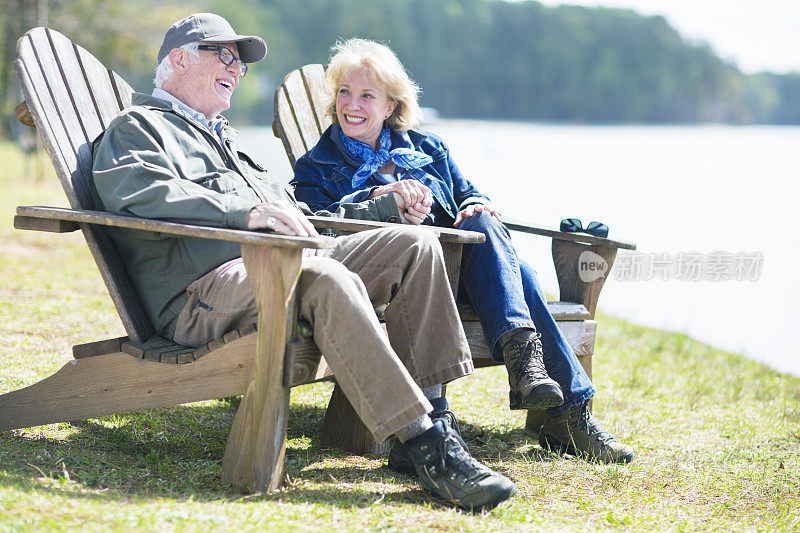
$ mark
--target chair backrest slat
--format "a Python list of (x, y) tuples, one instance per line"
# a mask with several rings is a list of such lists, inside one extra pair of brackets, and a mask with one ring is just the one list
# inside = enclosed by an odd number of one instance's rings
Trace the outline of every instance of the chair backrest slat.
[(327, 128), (331, 123), (331, 119), (326, 112), (327, 84), (325, 78), (325, 72), (322, 64), (310, 64), (302, 67), (300, 70), (306, 89), (309, 99), (313, 107), (315, 120), (316, 120), (319, 132), (312, 146), (317, 142), (318, 138)]
[(79, 123), (84, 136), (78, 148), (84, 144), (92, 141), (104, 128), (101, 122), (82, 68), (72, 42), (60, 33), (54, 32), (47, 32), (53, 52), (54, 59), (61, 76), (62, 83), (53, 83), (67, 97), (63, 100), (72, 103), (72, 109), (64, 109), (64, 114), (69, 116), (69, 119)]
[(274, 113), (273, 134), (281, 139), (288, 157), (293, 168), (298, 158), (307, 151), (303, 140), (293, 116), (291, 109), (282, 87), (279, 87), (275, 97), (274, 106)]
[(87, 85), (89, 97), (94, 105), (100, 124), (101, 130), (105, 130), (110, 122), (124, 107), (119, 100), (114, 86), (115, 82), (111, 72), (87, 51), (79, 46), (73, 45), (75, 54)]
[(311, 64), (290, 72), (276, 90), (274, 104), (274, 119), (273, 130), (276, 136), (281, 138), (291, 165), (316, 144), (322, 134), (332, 122), (325, 112), (326, 86), (324, 68), (319, 64)]
[[(15, 66), (23, 96), (52, 161), (71, 206), (77, 209), (95, 209), (91, 171), (91, 143), (130, 100), (132, 90), (127, 83), (105, 67), (87, 51), (74, 45), (66, 37), (55, 31), (43, 28), (35, 28), (18, 40)], [(82, 224), (84, 235), (130, 338), (136, 342), (143, 342), (154, 335), (154, 330), (120, 257), (104, 229)]]
[(111, 77), (113, 87), (121, 110), (130, 106), (133, 103), (131, 102), (133, 90), (129, 84), (113, 71), (109, 69), (108, 71)]
[[(61, 147), (60, 153), (65, 156), (68, 175), (60, 176), (63, 186), (70, 189), (77, 202), (74, 208), (87, 208), (91, 200), (78, 184), (82, 181), (81, 170), (91, 166), (88, 144), (91, 140), (81, 119), (76, 112), (60, 66), (56, 50), (52, 47), (48, 32), (30, 32), (30, 44), (37, 61), (42, 80), (53, 106), (55, 114), (62, 126), (65, 135), (52, 140)], [(49, 97), (40, 90), (41, 99), (45, 100)]]
[[(23, 96), (39, 130), (45, 147), (50, 154), (71, 206), (77, 207), (78, 201), (69, 182), (65, 181), (77, 167), (77, 153), (72, 150), (71, 146), (65, 147), (61, 140), (69, 140), (69, 135), (47, 82), (40, 62), (34, 47), (34, 36), (39, 37), (31, 31), (20, 39), (17, 48), (17, 57), (15, 65)], [(41, 39), (36, 39), (36, 44), (41, 44)], [(47, 136), (43, 135), (45, 131), (49, 132)]]
[(307, 92), (303, 79), (299, 70), (295, 70), (285, 79), (283, 85), (292, 108), (294, 117), (303, 140), (306, 150), (312, 148), (316, 143), (320, 135), (319, 127), (314, 117), (314, 111)]

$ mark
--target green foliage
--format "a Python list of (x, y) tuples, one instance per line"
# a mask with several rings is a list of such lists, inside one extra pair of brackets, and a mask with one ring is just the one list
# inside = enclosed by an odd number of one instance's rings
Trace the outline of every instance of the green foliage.
[[(422, 105), (438, 108), (443, 116), (604, 123), (800, 123), (800, 74), (744, 76), (736, 67), (719, 59), (705, 43), (688, 43), (660, 16), (641, 16), (629, 10), (570, 6), (546, 7), (534, 1), (511, 3), (499, 0), (231, 0), (224, 2), (209, 0), (138, 1), (110, 0), (49, 0), (48, 25), (66, 34), (124, 76), (136, 90), (150, 91), (155, 56), (165, 30), (172, 21), (195, 11), (215, 11), (228, 18), (240, 32), (264, 36), (271, 50), (266, 60), (253, 68), (236, 93), (232, 109), (227, 114), (234, 124), (270, 124), (273, 90), (287, 72), (309, 62), (327, 62), (329, 48), (338, 39), (358, 36), (388, 42), (423, 88)], [(37, 5), (48, 4), (40, 0), (4, 0), (9, 9), (0, 10), (3, 56), (0, 73), (0, 114), (7, 125), (18, 98), (11, 63), (16, 38), (37, 23)]]
[(184, 1), (163, 2), (156, 0), (138, 0), (134, 2), (114, 0), (3, 0), (3, 7), (0, 11), (0, 54), (0, 139), (12, 126), (13, 110), (20, 99), (13, 70), (16, 42), (27, 30), (39, 25), (45, 25), (64, 34), (77, 44), (88, 50), (105, 64), (119, 73), (135, 87), (143, 90), (152, 84), (155, 57), (165, 30), (175, 20), (195, 10), (200, 5), (196, 2)]

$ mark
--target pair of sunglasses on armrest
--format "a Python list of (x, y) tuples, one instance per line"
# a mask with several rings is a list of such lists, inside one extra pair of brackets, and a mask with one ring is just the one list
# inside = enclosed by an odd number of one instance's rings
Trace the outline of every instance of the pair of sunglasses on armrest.
[(609, 229), (607, 225), (603, 223), (595, 221), (590, 222), (584, 229), (581, 221), (576, 218), (568, 218), (562, 220), (560, 224), (560, 231), (565, 232), (580, 232), (595, 236), (604, 238), (608, 237)]

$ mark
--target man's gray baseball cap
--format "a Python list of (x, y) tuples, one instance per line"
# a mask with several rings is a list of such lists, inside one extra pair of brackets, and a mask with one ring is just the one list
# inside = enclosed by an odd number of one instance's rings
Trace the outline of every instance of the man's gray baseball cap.
[(252, 63), (257, 62), (264, 58), (267, 52), (267, 46), (264, 40), (257, 36), (245, 36), (236, 34), (231, 25), (221, 16), (210, 13), (196, 13), (174, 23), (167, 31), (158, 54), (158, 64), (168, 55), (171, 50), (187, 44), (196, 42), (207, 43), (237, 43), (240, 58), (246, 63)]

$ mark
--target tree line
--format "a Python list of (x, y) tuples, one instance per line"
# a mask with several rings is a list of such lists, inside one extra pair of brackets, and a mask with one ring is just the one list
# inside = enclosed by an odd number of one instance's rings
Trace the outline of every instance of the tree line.
[[(166, 27), (179, 17), (197, 10), (215, 11), (228, 18), (239, 31), (262, 35), (270, 45), (267, 59), (254, 67), (237, 90), (235, 106), (229, 114), (234, 123), (270, 124), (272, 93), (287, 72), (306, 63), (327, 61), (329, 48), (338, 39), (358, 36), (386, 42), (393, 48), (423, 90), (422, 105), (437, 108), (444, 117), (452, 117), (592, 123), (800, 123), (800, 74), (743, 74), (735, 65), (720, 59), (706, 43), (688, 42), (660, 16), (642, 16), (630, 10), (571, 6), (546, 7), (532, 0), (513, 4), (499, 0), (261, 0), (197, 1), (49, 0), (48, 24), (85, 47), (143, 91), (150, 91), (155, 55)], [(4, 60), (0, 76), (1, 112), (6, 123), (13, 109), (16, 83), (10, 68), (14, 40), (37, 21), (30, 14), (40, 8), (42, 0), (3, 0), (9, 7), (0, 12)]]

